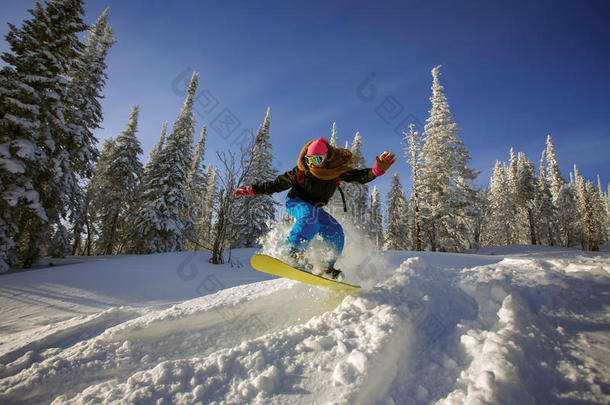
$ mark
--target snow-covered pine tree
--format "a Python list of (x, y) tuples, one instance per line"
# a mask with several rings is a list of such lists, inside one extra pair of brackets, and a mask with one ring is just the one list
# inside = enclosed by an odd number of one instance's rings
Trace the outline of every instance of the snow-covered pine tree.
[(473, 229), (473, 244), (472, 248), (479, 249), (482, 245), (482, 235), (484, 220), (484, 214), (487, 208), (487, 189), (483, 188), (478, 188), (475, 193), (475, 203), (473, 213), (472, 223)]
[(603, 200), (605, 209), (606, 216), (605, 218), (606, 240), (606, 244), (610, 244), (610, 185), (608, 185), (608, 191), (605, 195), (605, 199)]
[(497, 161), (494, 168), (487, 197), (487, 209), (481, 237), (483, 245), (488, 246), (500, 246), (512, 244), (512, 228), (510, 225), (514, 219), (514, 207), (513, 200), (510, 194), (508, 185), (506, 171), (503, 164), (499, 161)]
[(128, 218), (131, 211), (135, 209), (135, 204), (137, 200), (138, 184), (144, 170), (138, 156), (142, 153), (141, 145), (136, 136), (138, 122), (139, 106), (133, 106), (126, 127), (117, 137), (114, 141), (108, 165), (101, 174), (106, 177), (102, 180), (104, 195), (96, 196), (104, 201), (102, 205), (94, 201), (99, 219), (97, 227), (99, 233), (95, 250), (96, 254), (109, 255), (118, 253), (129, 231), (128, 224)]
[(460, 249), (476, 249), (480, 248), (480, 236), (482, 225), (482, 219), (484, 208), (484, 199), (481, 199), (481, 195), (480, 190), (474, 188), (471, 182), (462, 177), (457, 177), (455, 185), (457, 198), (455, 200), (457, 211), (461, 213), (461, 220), (456, 223), (457, 227), (455, 228), (453, 233), (456, 237), (457, 245), (461, 247)]
[(380, 194), (376, 186), (374, 186), (370, 201), (369, 212), (370, 233), (371, 238), (376, 245), (376, 249), (381, 250), (384, 245), (384, 231), (382, 210), (382, 206)]
[[(342, 198), (341, 197), (340, 192), (336, 191), (330, 199), (327, 205), (327, 211), (334, 217), (339, 220), (344, 219), (345, 215)], [(333, 146), (337, 146), (337, 141), (338, 133), (337, 126), (335, 122), (333, 122), (331, 133), (331, 137), (329, 143)], [(345, 187), (345, 184), (339, 184), (342, 189)]]
[(151, 166), (147, 181), (143, 188), (140, 208), (135, 216), (133, 230), (134, 250), (141, 253), (149, 253), (179, 251), (185, 250), (185, 230), (195, 228), (190, 224), (192, 220), (188, 212), (187, 188), (189, 168), (192, 164), (193, 154), (192, 147), (195, 129), (195, 118), (193, 112), (193, 104), (198, 82), (198, 73), (194, 72), (188, 87), (185, 102), (164, 147), (155, 161), (151, 162)]
[(70, 233), (63, 224), (60, 223), (55, 226), (51, 240), (47, 249), (47, 254), (52, 257), (57, 258), (64, 258), (70, 253), (71, 249), (71, 245), (70, 241), (71, 237)]
[(581, 231), (581, 245), (583, 250), (594, 251), (598, 251), (603, 232), (603, 226), (600, 219), (603, 215), (603, 210), (599, 196), (594, 184), (590, 181), (586, 181), (579, 173), (575, 164), (574, 171), (574, 177), (576, 186), (577, 204), (579, 216), (579, 223)]
[(524, 225), (524, 221), (521, 215), (518, 202), (518, 161), (517, 154), (512, 146), (509, 153), (509, 162), (505, 169), (505, 177), (508, 188), (508, 197), (511, 199), (514, 212), (513, 213), (513, 219), (510, 223), (511, 233), (510, 244), (520, 243), (521, 235)]
[[(238, 216), (229, 219), (239, 224), (238, 230), (239, 237), (234, 246), (239, 247), (253, 247), (257, 245), (260, 237), (269, 231), (268, 223), (274, 220), (277, 203), (268, 195), (261, 195), (250, 198), (237, 200), (238, 207), (234, 212)], [(244, 184), (254, 184), (273, 180), (277, 175), (277, 171), (273, 167), (273, 161), (272, 146), (270, 140), (270, 109), (268, 106), (263, 124), (259, 128), (254, 138), (252, 147), (248, 154), (246, 168), (243, 180)]]
[(539, 244), (553, 246), (556, 244), (557, 236), (553, 233), (557, 226), (557, 221), (556, 210), (552, 200), (552, 196), (550, 190), (550, 186), (546, 174), (544, 164), (546, 157), (546, 150), (543, 150), (540, 161), (536, 195), (534, 203), (534, 210), (536, 221), (536, 233)]
[[(96, 141), (93, 131), (99, 127), (102, 120), (102, 110), (100, 100), (103, 96), (102, 91), (107, 78), (105, 71), (107, 66), (105, 61), (109, 50), (116, 41), (111, 27), (108, 23), (109, 8), (107, 8), (90, 28), (82, 53), (75, 59), (68, 73), (69, 85), (69, 97), (66, 106), (66, 137), (70, 138), (69, 144), (74, 148), (70, 152), (71, 162), (77, 176), (81, 178), (90, 178), (93, 172), (93, 166), (98, 156), (98, 151), (95, 145)], [(69, 202), (70, 221), (75, 240), (75, 251), (85, 224), (85, 208), (83, 187), (79, 187), (71, 191)]]
[(610, 243), (610, 223), (608, 220), (609, 215), (608, 208), (608, 197), (604, 191), (602, 184), (600, 175), (598, 173), (597, 178), (597, 187), (601, 209), (601, 216), (600, 220), (602, 224), (602, 231), (603, 229), (602, 239), (601, 243), (606, 244)]
[(472, 204), (467, 201), (474, 193), (464, 192), (471, 188), (470, 184), (478, 174), (468, 168), (467, 164), (470, 159), (469, 152), (457, 135), (459, 131), (451, 113), (447, 99), (439, 80), (440, 65), (432, 69), (433, 79), (430, 116), (425, 127), (425, 135), (422, 153), (423, 162), (421, 180), (422, 222), (428, 244), (433, 251), (439, 250), (446, 251), (462, 251), (468, 247), (463, 243), (470, 238), (461, 234), (467, 228), (468, 216), (466, 208)]
[(206, 179), (204, 170), (203, 161), (205, 154), (205, 145), (207, 137), (207, 127), (203, 125), (198, 143), (196, 145), (191, 167), (190, 166), (188, 177), (187, 196), (189, 208), (189, 214), (192, 219), (192, 223), (194, 228), (187, 231), (187, 241), (186, 243), (188, 250), (196, 250), (200, 249), (199, 243), (198, 226), (197, 224), (202, 216), (205, 209)]
[(518, 211), (518, 220), (521, 221), (519, 232), (519, 243), (537, 245), (534, 207), (536, 192), (538, 187), (535, 172), (534, 164), (528, 160), (525, 154), (520, 152), (518, 156), (516, 179), (516, 203)]
[(606, 194), (605, 202), (606, 218), (606, 229), (607, 243), (610, 243), (610, 185), (608, 185), (608, 190)]
[(149, 220), (147, 221), (140, 217), (143, 213), (145, 207), (163, 206), (162, 195), (163, 189), (159, 188), (163, 186), (163, 169), (161, 165), (161, 155), (165, 146), (167, 132), (168, 122), (163, 122), (161, 131), (158, 142), (154, 144), (148, 155), (139, 184), (137, 195), (137, 203), (130, 212), (128, 222), (132, 228), (126, 235), (127, 239), (125, 249), (131, 253), (147, 253), (146, 241), (140, 236), (143, 234), (153, 233), (150, 228), (144, 228), (157, 221), (155, 215), (150, 209), (146, 215)]
[(330, 142), (329, 140), (330, 145), (335, 146), (337, 146), (337, 131), (336, 122), (333, 122), (331, 133)]
[(205, 177), (206, 181), (206, 188), (204, 196), (204, 203), (201, 217), (197, 220), (198, 240), (198, 244), (200, 248), (211, 249), (214, 238), (213, 233), (213, 217), (216, 205), (217, 205), (217, 192), (216, 187), (218, 176), (218, 168), (214, 168), (213, 171), (211, 166), (208, 166)]
[(594, 181), (588, 181), (586, 187), (588, 195), (592, 208), (595, 237), (597, 250), (599, 250), (599, 246), (607, 242), (605, 237), (606, 231), (605, 216), (606, 218), (604, 203), (597, 188), (593, 182)]
[(387, 230), (385, 234), (385, 240), (384, 249), (389, 250), (409, 250), (408, 208), (408, 205), (404, 191), (401, 184), (398, 172), (394, 172), (389, 192), (387, 196)]
[(557, 218), (557, 225), (556, 230), (561, 247), (569, 247), (578, 243), (580, 233), (579, 218), (577, 205), (576, 188), (572, 183), (564, 183), (561, 188), (558, 196), (554, 204), (556, 209), (555, 213)]
[(159, 141), (153, 145), (148, 155), (146, 164), (144, 168), (144, 174), (146, 174), (149, 168), (158, 157), (165, 145), (165, 141), (167, 132), (168, 122), (164, 122), (162, 125), (162, 128), (160, 136)]
[(73, 139), (66, 135), (66, 106), (71, 104), (67, 75), (83, 48), (76, 35), (87, 28), (80, 17), (84, 14), (81, 0), (56, 0), (46, 4), (46, 9), (39, 2), (29, 11), (33, 18), (24, 22), (20, 29), (9, 23), (9, 31), (5, 38), (11, 50), (2, 54), (2, 60), (7, 64), (0, 70), (0, 92), (3, 96), (0, 102), (0, 208), (1, 215), (0, 224), (0, 270), (6, 270), (10, 264), (20, 261), (24, 267), (28, 267), (41, 255), (51, 227), (65, 217), (72, 191), (78, 188), (76, 175), (82, 172), (83, 168), (72, 165), (73, 152), (79, 153), (83, 152), (73, 145)]
[(133, 227), (128, 236), (129, 240), (128, 251), (131, 253), (143, 253), (156, 252), (159, 245), (158, 241), (160, 226), (158, 212), (165, 209), (165, 202), (163, 196), (164, 188), (164, 167), (162, 164), (162, 156), (165, 145), (168, 122), (163, 123), (159, 140), (153, 147), (149, 153), (147, 162), (144, 168), (142, 177), (138, 193), (138, 205), (132, 213), (133, 217), (130, 221)]
[(599, 211), (596, 202), (597, 193), (595, 191), (595, 187), (591, 181), (586, 181), (582, 179), (578, 182), (579, 190), (579, 209), (581, 213), (583, 232), (585, 234), (586, 242), (586, 250), (591, 251), (599, 251), (599, 228), (598, 217)]
[(553, 203), (557, 200), (561, 188), (566, 182), (562, 176), (560, 172), (555, 153), (554, 146), (550, 133), (547, 137), (546, 144), (547, 178), (549, 182), (550, 186), (551, 195), (553, 196)]
[(94, 244), (99, 234), (98, 225), (105, 220), (103, 217), (106, 207), (113, 205), (110, 178), (110, 168), (114, 154), (115, 143), (112, 137), (105, 139), (100, 155), (95, 168), (95, 174), (87, 186), (86, 199), (86, 225), (87, 241), (84, 253), (88, 255), (92, 254), (94, 250)]
[[(363, 233), (368, 233), (368, 225), (367, 216), (369, 197), (369, 190), (366, 184), (351, 183), (343, 185), (346, 189), (345, 195), (348, 202), (348, 206), (349, 218), (353, 225)], [(366, 162), (363, 153), (362, 137), (358, 131), (354, 138), (350, 149), (352, 153), (352, 160), (354, 168), (359, 169), (366, 167)]]
[(404, 140), (407, 144), (406, 151), (407, 161), (410, 165), (412, 169), (411, 173), (412, 185), (412, 194), (410, 208), (413, 214), (413, 221), (412, 232), (414, 244), (414, 248), (417, 252), (422, 250), (421, 237), (421, 225), (420, 204), (419, 200), (420, 196), (420, 182), (422, 159), (422, 140), (420, 134), (414, 128), (414, 124), (409, 124), (409, 133), (403, 132)]

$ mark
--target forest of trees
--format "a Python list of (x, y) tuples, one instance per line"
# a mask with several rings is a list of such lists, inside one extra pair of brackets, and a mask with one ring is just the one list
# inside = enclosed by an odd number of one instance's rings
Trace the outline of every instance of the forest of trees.
[[(89, 27), (83, 21), (82, 0), (55, 0), (30, 9), (31, 18), (18, 27), (11, 25), (5, 38), (11, 49), (1, 56), (6, 65), (0, 73), (0, 273), (14, 266), (29, 267), (41, 256), (140, 254), (193, 250), (210, 250), (215, 263), (225, 262), (224, 249), (256, 246), (274, 221), (279, 221), (278, 205), (269, 195), (237, 200), (232, 193), (237, 186), (273, 179), (278, 173), (273, 166), (269, 107), (250, 143), (238, 151), (216, 151), (220, 167), (205, 164), (207, 128), (203, 124), (198, 137), (193, 106), (199, 80), (198, 72), (192, 75), (181, 110), (170, 130), (168, 123), (162, 125), (159, 139), (142, 164), (143, 149), (137, 137), (139, 106), (132, 107), (124, 130), (98, 148), (95, 133), (102, 121), (101, 98), (106, 79), (106, 55), (116, 40), (108, 21), (108, 9)], [(422, 133), (406, 127), (404, 135), (405, 159), (410, 167), (411, 192), (408, 198), (398, 172), (394, 172), (389, 193), (384, 200), (375, 186), (371, 192), (367, 185), (344, 184), (348, 210), (346, 214), (339, 196), (333, 196), (327, 209), (368, 236), (378, 249), (464, 252), (484, 246), (531, 244), (571, 247), (594, 251), (608, 241), (610, 224), (610, 190), (583, 178), (575, 165), (567, 180), (560, 172), (552, 138), (548, 135), (537, 167), (524, 153), (510, 149), (507, 162), (496, 162), (488, 188), (477, 188), (474, 183), (479, 173), (468, 167), (470, 154), (460, 137), (440, 80), (440, 65), (432, 69), (432, 90), (430, 115)], [(363, 138), (358, 132), (346, 146), (352, 151), (355, 167), (364, 167)], [(334, 123), (329, 140), (337, 146), (338, 129)], [(77, 34), (89, 31), (82, 42)]]

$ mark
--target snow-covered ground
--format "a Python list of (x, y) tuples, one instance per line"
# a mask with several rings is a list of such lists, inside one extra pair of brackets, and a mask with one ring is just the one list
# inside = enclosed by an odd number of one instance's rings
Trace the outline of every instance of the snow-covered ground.
[(346, 281), (363, 284), (362, 292), (348, 296), (256, 272), (247, 263), (254, 250), (233, 251), (238, 266), (207, 264), (209, 254), (202, 252), (138, 256), (71, 258), (68, 264), (0, 276), (0, 404), (33, 403), (200, 403), (361, 404), (494, 403), (515, 404), (610, 403), (610, 253), (591, 254), (574, 250), (521, 246), (487, 249), (469, 255), (405, 252), (362, 252), (350, 262)]

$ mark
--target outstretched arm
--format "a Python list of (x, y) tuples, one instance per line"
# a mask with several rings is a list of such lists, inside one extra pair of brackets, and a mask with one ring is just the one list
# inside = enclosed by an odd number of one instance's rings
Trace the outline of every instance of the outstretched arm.
[(356, 182), (364, 184), (371, 181), (385, 173), (396, 161), (395, 155), (386, 151), (381, 154), (381, 156), (376, 158), (376, 162), (373, 168), (359, 169), (351, 170), (341, 175), (340, 180), (348, 182)]
[(297, 167), (283, 174), (278, 176), (272, 181), (241, 187), (234, 191), (234, 195), (239, 196), (251, 196), (263, 194), (271, 194), (283, 191), (293, 186), (296, 180), (296, 173)]

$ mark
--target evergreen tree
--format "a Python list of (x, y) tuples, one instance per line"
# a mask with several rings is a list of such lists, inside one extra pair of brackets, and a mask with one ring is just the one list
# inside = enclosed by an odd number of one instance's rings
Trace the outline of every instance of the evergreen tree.
[(600, 197), (598, 190), (592, 181), (587, 181), (586, 188), (591, 207), (594, 231), (595, 247), (597, 249), (589, 249), (598, 251), (600, 245), (606, 243), (605, 234), (606, 227), (605, 220), (605, 210), (603, 201)]
[(398, 172), (394, 172), (392, 181), (389, 192), (387, 196), (388, 201), (387, 218), (387, 231), (385, 235), (385, 241), (384, 248), (387, 250), (409, 250), (408, 208), (408, 204), (399, 177)]
[(509, 160), (508, 165), (505, 170), (505, 176), (508, 187), (508, 196), (511, 200), (513, 211), (513, 218), (510, 224), (511, 234), (510, 243), (508, 244), (520, 243), (521, 235), (523, 227), (523, 219), (520, 214), (518, 199), (518, 159), (514, 149), (511, 147), (509, 154)]
[(561, 187), (557, 198), (553, 204), (556, 208), (557, 224), (557, 231), (561, 246), (568, 247), (577, 243), (577, 238), (579, 234), (579, 228), (578, 224), (579, 220), (576, 198), (575, 186), (571, 184), (566, 183)]
[(608, 187), (608, 191), (606, 194), (605, 202), (606, 218), (606, 243), (610, 243), (610, 184)]
[[(111, 27), (108, 23), (109, 8), (107, 8), (100, 16), (90, 29), (82, 52), (74, 61), (68, 73), (68, 103), (66, 107), (66, 136), (74, 149), (70, 151), (72, 167), (81, 168), (76, 174), (82, 178), (90, 178), (93, 172), (93, 166), (98, 156), (98, 151), (95, 145), (96, 141), (93, 131), (99, 127), (102, 120), (102, 111), (100, 101), (103, 97), (102, 93), (107, 77), (105, 71), (107, 66), (105, 61), (109, 50), (116, 41)], [(70, 212), (70, 222), (72, 226), (75, 239), (75, 251), (85, 224), (85, 208), (83, 187), (79, 186), (71, 190), (68, 208)]]
[(9, 265), (19, 260), (24, 267), (29, 267), (43, 252), (43, 243), (48, 237), (52, 224), (59, 224), (61, 218), (66, 216), (70, 199), (79, 186), (77, 176), (89, 176), (90, 167), (83, 167), (78, 159), (84, 152), (71, 136), (67, 135), (67, 126), (65, 121), (68, 111), (66, 106), (73, 105), (67, 79), (72, 65), (82, 52), (83, 46), (76, 35), (87, 28), (81, 18), (83, 9), (81, 0), (56, 0), (46, 3), (46, 9), (38, 3), (29, 11), (33, 18), (24, 22), (20, 29), (9, 23), (9, 31), (5, 38), (10, 47), (10, 52), (3, 53), (2, 59), (6, 64), (0, 72), (0, 92), (3, 96), (0, 102), (0, 193), (0, 228), (0, 270), (6, 270)]
[(197, 224), (202, 216), (205, 209), (206, 179), (204, 171), (203, 162), (205, 151), (205, 144), (207, 136), (207, 127), (203, 125), (199, 140), (195, 148), (195, 152), (193, 157), (192, 164), (189, 170), (187, 194), (189, 208), (189, 213), (192, 219), (192, 224), (194, 228), (187, 231), (187, 245), (190, 250), (197, 250), (199, 243), (198, 227)]
[(610, 223), (608, 220), (609, 216), (608, 205), (608, 197), (604, 191), (602, 185), (601, 179), (599, 175), (597, 177), (597, 185), (598, 195), (601, 213), (600, 222), (601, 220), (602, 234), (602, 239), (601, 243), (606, 244), (610, 242)]
[(594, 251), (598, 251), (600, 239), (599, 208), (597, 197), (598, 196), (594, 185), (591, 181), (587, 181), (579, 175), (575, 167), (575, 178), (577, 189), (577, 203), (580, 220), (579, 222), (581, 229), (581, 242), (583, 250)]
[(119, 253), (119, 248), (122, 244), (128, 230), (128, 219), (130, 211), (134, 209), (137, 200), (138, 184), (144, 170), (138, 156), (142, 153), (141, 145), (136, 136), (138, 122), (139, 106), (134, 106), (131, 111), (128, 124), (125, 129), (117, 137), (111, 150), (108, 165), (99, 174), (105, 177), (101, 180), (103, 194), (95, 197), (102, 200), (103, 204), (96, 203), (99, 217), (98, 229), (99, 237), (96, 243), (96, 254), (107, 255)]
[[(346, 185), (346, 199), (350, 201), (348, 205), (349, 214), (349, 218), (356, 228), (365, 233), (367, 233), (367, 216), (369, 196), (369, 190), (366, 184), (351, 183)], [(361, 169), (367, 166), (363, 153), (362, 137), (358, 131), (355, 136), (350, 149), (352, 154), (352, 162), (355, 169)]]
[(211, 250), (212, 242), (214, 240), (213, 229), (213, 217), (216, 205), (217, 195), (217, 191), (216, 187), (218, 176), (218, 167), (213, 170), (211, 166), (208, 166), (206, 173), (206, 190), (204, 196), (204, 201), (202, 213), (197, 223), (198, 235), (198, 246)]
[(84, 175), (92, 173), (93, 165), (97, 158), (98, 152), (95, 146), (96, 141), (93, 131), (99, 128), (103, 118), (100, 101), (103, 97), (102, 93), (107, 77), (105, 71), (107, 67), (105, 60), (110, 49), (116, 42), (112, 29), (108, 22), (109, 9), (107, 8), (100, 16), (90, 29), (82, 51), (71, 66), (68, 75), (68, 84), (69, 102), (66, 106), (66, 122), (68, 130), (66, 135), (70, 137), (70, 143), (78, 154), (71, 158), (79, 162), (74, 166), (82, 168), (79, 174)]
[(71, 237), (70, 233), (64, 225), (60, 223), (61, 224), (56, 225), (55, 229), (47, 250), (48, 255), (55, 258), (64, 258), (70, 253), (71, 249), (71, 245), (70, 241)]
[(556, 229), (557, 219), (555, 207), (552, 201), (552, 197), (544, 166), (546, 151), (543, 151), (541, 156), (537, 189), (534, 204), (534, 209), (536, 221), (536, 233), (538, 238), (538, 242), (542, 245), (555, 245), (557, 238), (554, 231)]
[[(118, 202), (122, 205), (118, 217), (117, 227), (118, 235), (117, 241), (119, 245), (112, 250), (117, 253), (121, 253), (131, 228), (132, 224), (131, 220), (139, 206), (139, 198), (140, 182), (143, 176), (143, 167), (139, 157), (143, 153), (140, 142), (136, 137), (139, 111), (139, 106), (134, 106), (130, 114), (129, 122), (124, 130), (117, 137), (115, 141), (116, 146), (113, 150), (113, 155), (111, 167), (111, 176), (113, 187), (116, 191), (113, 195), (116, 195)], [(110, 249), (107, 254), (110, 254)]]
[[(341, 196), (339, 191), (337, 191), (331, 197), (327, 205), (327, 210), (331, 215), (337, 219), (344, 219), (345, 215), (343, 203)], [(338, 140), (337, 141), (338, 132), (337, 127), (335, 122), (333, 122), (331, 136), (329, 143), (333, 146), (337, 146)], [(349, 188), (348, 184), (338, 184), (343, 189)]]
[(406, 150), (407, 154), (408, 162), (411, 166), (412, 170), (412, 186), (413, 190), (412, 197), (412, 204), (409, 205), (413, 213), (413, 227), (412, 225), (413, 232), (414, 248), (417, 252), (422, 250), (421, 237), (421, 229), (420, 200), (421, 164), (422, 166), (421, 145), (422, 141), (418, 132), (414, 130), (414, 125), (410, 124), (408, 133), (403, 133), (408, 146)]
[(456, 210), (461, 216), (459, 220), (455, 222), (456, 227), (453, 232), (455, 236), (454, 241), (457, 250), (463, 250), (464, 248), (473, 249), (478, 249), (480, 246), (480, 237), (484, 207), (484, 199), (481, 199), (479, 190), (473, 188), (471, 182), (462, 177), (457, 177), (455, 185), (456, 187), (456, 193), (455, 204)]
[(167, 130), (168, 125), (167, 121), (162, 124), (162, 128), (159, 140), (158, 142), (154, 144), (149, 153), (146, 164), (144, 168), (144, 174), (149, 170), (149, 168), (158, 157), (161, 152), (164, 148)]
[(147, 253), (182, 251), (185, 247), (185, 232), (189, 229), (195, 229), (188, 211), (187, 189), (189, 169), (192, 165), (193, 155), (192, 146), (195, 129), (195, 120), (193, 112), (193, 104), (198, 82), (198, 73), (194, 72), (192, 76), (187, 92), (184, 104), (164, 147), (156, 159), (151, 164), (142, 192), (141, 205), (136, 215), (134, 223), (134, 248), (136, 252)]
[(196, 145), (191, 166), (189, 170), (188, 179), (192, 188), (194, 186), (205, 185), (205, 179), (202, 172), (204, 156), (205, 156), (205, 147), (207, 136), (207, 129), (206, 125), (203, 125), (198, 143)]
[[(144, 234), (151, 236), (155, 234), (152, 230), (152, 223), (156, 223), (159, 219), (152, 210), (152, 207), (162, 207), (164, 203), (162, 198), (163, 191), (163, 168), (161, 164), (161, 156), (164, 149), (166, 140), (168, 123), (164, 121), (161, 131), (158, 142), (154, 144), (149, 153), (145, 164), (137, 193), (138, 198), (134, 207), (130, 212), (128, 222), (130, 225), (130, 231), (126, 233), (127, 241), (127, 250), (132, 253), (146, 253), (148, 248), (147, 243), (141, 235)], [(146, 216), (147, 221), (141, 217)], [(147, 206), (150, 211), (145, 211)]]
[(114, 154), (115, 142), (113, 138), (107, 138), (104, 142), (103, 147), (96, 165), (95, 174), (92, 178), (87, 187), (87, 205), (86, 209), (87, 213), (87, 255), (92, 253), (94, 241), (99, 237), (99, 224), (111, 222), (106, 216), (107, 208), (117, 203), (112, 200), (113, 196), (112, 185), (110, 181), (111, 166), (113, 162)]
[(516, 192), (516, 204), (518, 211), (518, 220), (521, 221), (519, 232), (519, 242), (525, 244), (536, 244), (536, 230), (534, 214), (534, 207), (536, 194), (538, 186), (533, 163), (529, 161), (524, 153), (519, 153), (517, 165), (516, 183), (517, 187)]
[[(260, 195), (246, 199), (241, 199), (237, 202), (238, 206), (234, 212), (238, 215), (230, 220), (241, 222), (238, 228), (239, 237), (234, 246), (241, 247), (253, 247), (257, 245), (259, 238), (269, 231), (268, 222), (275, 220), (275, 208), (277, 204), (270, 195)], [(252, 147), (248, 153), (243, 184), (252, 184), (262, 182), (271, 181), (277, 176), (277, 172), (273, 167), (273, 161), (272, 146), (270, 142), (270, 108), (267, 108), (265, 119), (255, 135)]]
[(480, 188), (476, 190), (474, 198), (475, 198), (475, 203), (473, 211), (472, 223), (473, 229), (473, 244), (472, 248), (479, 249), (482, 245), (482, 235), (484, 223), (484, 214), (487, 208), (487, 190), (483, 188)]
[(333, 146), (337, 146), (337, 131), (336, 122), (333, 122), (331, 133), (331, 137), (329, 143)]
[(457, 135), (458, 129), (455, 123), (447, 100), (439, 81), (439, 65), (432, 70), (433, 79), (430, 116), (425, 127), (425, 135), (422, 155), (424, 163), (421, 176), (421, 186), (422, 220), (429, 246), (433, 250), (443, 250), (460, 251), (466, 248), (463, 242), (466, 238), (462, 234), (468, 219), (468, 214), (464, 209), (472, 204), (467, 201), (474, 193), (470, 192), (470, 184), (478, 175), (466, 166), (470, 157), (467, 149)]
[(575, 183), (578, 217), (578, 225), (580, 229), (580, 236), (582, 250), (599, 251), (599, 245), (603, 242), (604, 228), (603, 218), (604, 216), (604, 208), (601, 200), (593, 182), (587, 181), (580, 175), (576, 165), (574, 167), (574, 179)]
[(547, 137), (546, 145), (547, 147), (546, 151), (547, 167), (547, 177), (550, 184), (550, 190), (553, 197), (553, 202), (555, 203), (559, 195), (560, 190), (562, 186), (566, 183), (565, 179), (561, 175), (554, 150), (554, 146), (550, 133)]
[(497, 161), (493, 172), (487, 197), (487, 207), (481, 238), (484, 245), (489, 246), (500, 246), (512, 244), (512, 229), (511, 224), (514, 219), (514, 207), (512, 198), (510, 194), (505, 169), (502, 163)]
[(371, 238), (376, 245), (376, 249), (381, 250), (384, 245), (384, 231), (383, 224), (382, 205), (379, 191), (375, 185), (372, 191), (369, 209), (370, 234)]

